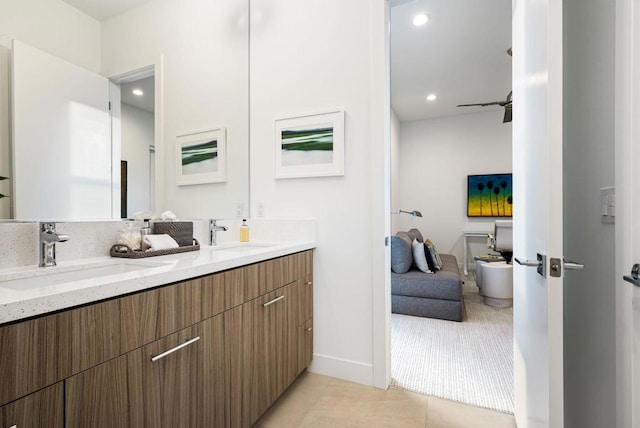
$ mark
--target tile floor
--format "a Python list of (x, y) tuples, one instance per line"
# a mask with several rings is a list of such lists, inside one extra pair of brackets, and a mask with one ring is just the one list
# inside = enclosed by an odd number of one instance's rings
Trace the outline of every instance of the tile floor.
[(490, 410), (396, 389), (383, 390), (306, 372), (300, 377), (260, 421), (255, 425), (262, 428), (333, 427), (453, 428), (493, 428), (516, 427), (515, 418), (511, 415)]

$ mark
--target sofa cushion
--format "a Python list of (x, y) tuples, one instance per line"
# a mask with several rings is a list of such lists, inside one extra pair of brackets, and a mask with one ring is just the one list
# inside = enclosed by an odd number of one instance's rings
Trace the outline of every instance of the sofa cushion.
[(443, 268), (434, 274), (426, 274), (415, 269), (403, 274), (391, 273), (392, 285), (392, 295), (397, 295), (449, 300), (462, 300), (462, 288), (460, 276), (455, 256), (446, 254), (442, 254)]
[(425, 251), (425, 245), (421, 242), (416, 239), (414, 239), (412, 243), (412, 247), (414, 263), (419, 270), (425, 273), (432, 273), (427, 262)]
[(413, 263), (412, 243), (407, 234), (400, 231), (399, 233), (391, 237), (391, 265), (392, 271), (399, 274), (403, 274), (409, 271)]
[(406, 232), (409, 236), (412, 242), (415, 238), (416, 239), (421, 243), (425, 241), (424, 240), (423, 236), (419, 230), (415, 228), (413, 228)]

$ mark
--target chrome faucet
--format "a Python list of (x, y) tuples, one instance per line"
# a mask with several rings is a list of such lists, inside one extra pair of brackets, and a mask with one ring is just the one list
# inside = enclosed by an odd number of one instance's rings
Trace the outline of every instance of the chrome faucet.
[(40, 245), (40, 260), (39, 267), (46, 267), (55, 266), (56, 264), (55, 246), (56, 242), (64, 242), (69, 239), (69, 235), (60, 234), (56, 233), (56, 224), (52, 222), (40, 223), (40, 231), (39, 235)]
[(209, 246), (213, 246), (217, 245), (217, 239), (216, 232), (219, 231), (227, 231), (228, 227), (227, 226), (223, 226), (217, 225), (217, 220), (215, 219), (210, 219), (209, 222)]

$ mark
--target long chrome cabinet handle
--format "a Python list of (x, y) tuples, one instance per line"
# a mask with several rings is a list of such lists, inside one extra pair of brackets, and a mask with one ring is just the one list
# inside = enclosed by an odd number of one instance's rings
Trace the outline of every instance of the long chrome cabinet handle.
[(263, 307), (267, 307), (285, 298), (285, 295), (283, 295), (263, 304)]
[(152, 362), (155, 362), (179, 350), (196, 342), (200, 340), (200, 337), (198, 336), (183, 343), (160, 354), (155, 356), (152, 356), (151, 359)]

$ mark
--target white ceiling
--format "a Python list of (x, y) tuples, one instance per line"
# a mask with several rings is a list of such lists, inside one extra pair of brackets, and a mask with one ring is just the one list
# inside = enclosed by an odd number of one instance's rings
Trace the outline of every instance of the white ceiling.
[[(492, 110), (502, 110), (502, 107), (475, 107), (457, 108), (455, 105), (505, 100), (511, 88), (511, 58), (506, 52), (511, 46), (511, 0), (415, 0), (398, 2), (391, 10), (391, 93), (392, 107), (402, 122)], [(430, 21), (422, 27), (412, 25), (413, 16), (420, 11), (430, 15)], [(426, 96), (434, 92), (439, 98), (433, 102), (426, 102)]]
[(84, 13), (100, 21), (108, 19), (123, 12), (148, 2), (149, 0), (62, 0), (70, 5), (78, 9)]
[[(151, 113), (154, 113), (154, 76), (149, 77), (131, 82), (121, 84), (121, 102), (133, 106)], [(131, 92), (135, 89), (139, 89), (143, 91), (143, 95), (141, 96), (135, 95)]]
[[(511, 57), (505, 53), (511, 46), (511, 0), (391, 0), (391, 98), (392, 106), (401, 122), (501, 109), (497, 106), (459, 108), (455, 105), (505, 100), (511, 88)], [(104, 20), (145, 3), (150, 0), (63, 0), (81, 11), (99, 20)], [(430, 14), (430, 21), (422, 27), (412, 25), (412, 17), (419, 12)], [(439, 98), (433, 102), (426, 102), (426, 95), (435, 93)]]

